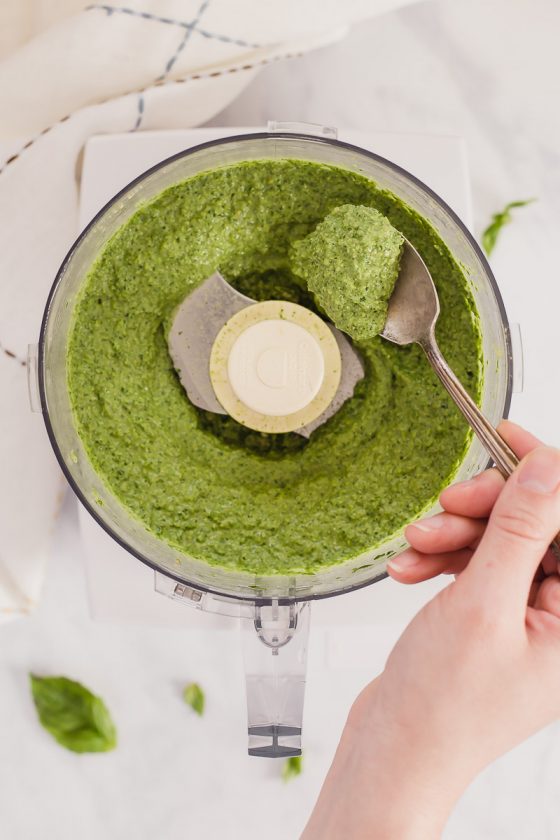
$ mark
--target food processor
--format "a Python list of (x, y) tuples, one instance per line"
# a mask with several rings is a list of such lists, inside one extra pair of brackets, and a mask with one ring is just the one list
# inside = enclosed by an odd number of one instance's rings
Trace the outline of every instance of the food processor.
[[(102, 528), (127, 551), (154, 570), (156, 591), (196, 608), (241, 619), (246, 676), (249, 754), (273, 757), (300, 755), (309, 618), (313, 600), (343, 594), (385, 578), (387, 561), (407, 545), (401, 532), (388, 536), (384, 543), (346, 562), (311, 574), (256, 576), (246, 572), (218, 568), (181, 553), (149, 532), (115, 497), (92, 468), (77, 432), (67, 386), (67, 347), (75, 303), (91, 266), (108, 240), (138, 208), (165, 189), (203, 171), (238, 162), (265, 159), (295, 159), (333, 165), (359, 173), (394, 194), (431, 222), (465, 273), (479, 315), (482, 337), (483, 375), (481, 409), (495, 426), (508, 412), (512, 387), (512, 356), (510, 332), (503, 304), (490, 268), (473, 238), (453, 211), (425, 185), (397, 165), (373, 153), (338, 140), (334, 129), (274, 122), (267, 131), (230, 137), (202, 144), (175, 155), (153, 167), (116, 195), (98, 214), (78, 238), (60, 268), (46, 305), (38, 348), (38, 373), (41, 407), (51, 443), (62, 468), (77, 497)], [(456, 473), (457, 480), (467, 479), (486, 467), (489, 459), (479, 442), (473, 438)]]

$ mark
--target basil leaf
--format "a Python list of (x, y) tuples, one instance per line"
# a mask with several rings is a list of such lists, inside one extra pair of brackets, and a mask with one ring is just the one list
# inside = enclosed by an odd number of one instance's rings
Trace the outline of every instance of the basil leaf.
[(85, 687), (79, 683), (64, 677), (40, 677), (30, 674), (31, 691), (40, 722), (45, 729), (65, 748), (78, 753), (110, 751), (115, 747), (117, 742), (115, 727), (109, 712), (102, 699), (95, 695)]
[(282, 778), (284, 782), (287, 782), (301, 774), (302, 770), (302, 765), (303, 755), (293, 756), (286, 759), (282, 768)]
[(200, 686), (196, 683), (190, 683), (184, 688), (183, 695), (184, 701), (200, 716), (202, 716), (204, 712), (205, 702), (205, 696)]
[(484, 231), (482, 235), (482, 243), (485, 253), (489, 256), (493, 251), (497, 241), (499, 234), (504, 226), (512, 221), (512, 217), (511, 210), (515, 208), (522, 207), (535, 201), (535, 198), (524, 200), (519, 200), (508, 203), (502, 211), (493, 215), (490, 224)]

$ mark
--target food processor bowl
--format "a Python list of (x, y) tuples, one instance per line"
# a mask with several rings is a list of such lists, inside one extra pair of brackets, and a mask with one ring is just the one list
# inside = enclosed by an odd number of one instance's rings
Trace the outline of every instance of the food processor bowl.
[[(399, 166), (368, 151), (337, 140), (335, 130), (272, 123), (266, 133), (245, 134), (209, 142), (172, 156), (141, 175), (112, 199), (79, 236), (60, 267), (46, 305), (39, 342), (38, 371), (41, 406), (51, 443), (71, 487), (94, 518), (120, 545), (156, 571), (156, 589), (199, 607), (250, 619), (251, 634), (246, 644), (248, 675), (250, 752), (266, 755), (290, 755), (299, 753), (305, 660), (305, 632), (309, 611), (304, 602), (349, 592), (385, 577), (387, 561), (407, 545), (401, 532), (391, 535), (381, 544), (345, 562), (310, 574), (256, 576), (247, 572), (218, 568), (182, 553), (154, 536), (122, 505), (93, 470), (77, 431), (68, 392), (67, 349), (75, 305), (89, 270), (109, 239), (138, 208), (165, 189), (205, 170), (257, 159), (295, 159), (340, 166), (373, 180), (379, 187), (390, 191), (430, 221), (464, 271), (480, 318), (483, 362), (482, 410), (495, 426), (508, 412), (512, 387), (512, 357), (510, 332), (502, 300), (489, 266), (478, 245), (455, 213), (429, 188)], [(470, 444), (456, 474), (457, 481), (468, 478), (487, 466), (489, 458), (476, 437)], [(273, 652), (275, 672), (263, 682), (263, 654)], [(278, 694), (289, 692), (294, 714), (288, 714)], [(282, 668), (289, 677), (282, 682)]]

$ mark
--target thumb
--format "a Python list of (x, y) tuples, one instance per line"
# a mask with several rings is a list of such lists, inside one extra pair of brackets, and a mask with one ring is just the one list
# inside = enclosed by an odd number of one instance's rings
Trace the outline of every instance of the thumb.
[(549, 545), (557, 534), (560, 524), (560, 451), (552, 448), (541, 446), (528, 453), (506, 483), (492, 510), (487, 528), (465, 573), (465, 584), (475, 584), (479, 597), (491, 600), (495, 608), (518, 609), (525, 611), (530, 588), (535, 573)]

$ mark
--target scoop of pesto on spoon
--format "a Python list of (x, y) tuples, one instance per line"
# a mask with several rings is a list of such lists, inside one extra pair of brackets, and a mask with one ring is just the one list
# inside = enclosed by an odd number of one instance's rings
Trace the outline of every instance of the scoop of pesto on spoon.
[(291, 270), (306, 282), (307, 287), (314, 293), (318, 303), (336, 326), (358, 341), (371, 338), (382, 331), (387, 317), (388, 303), (398, 277), (404, 241), (402, 234), (394, 228), (386, 217), (373, 208), (355, 205), (343, 205), (336, 208), (324, 218), (308, 236), (292, 244), (290, 255)]

